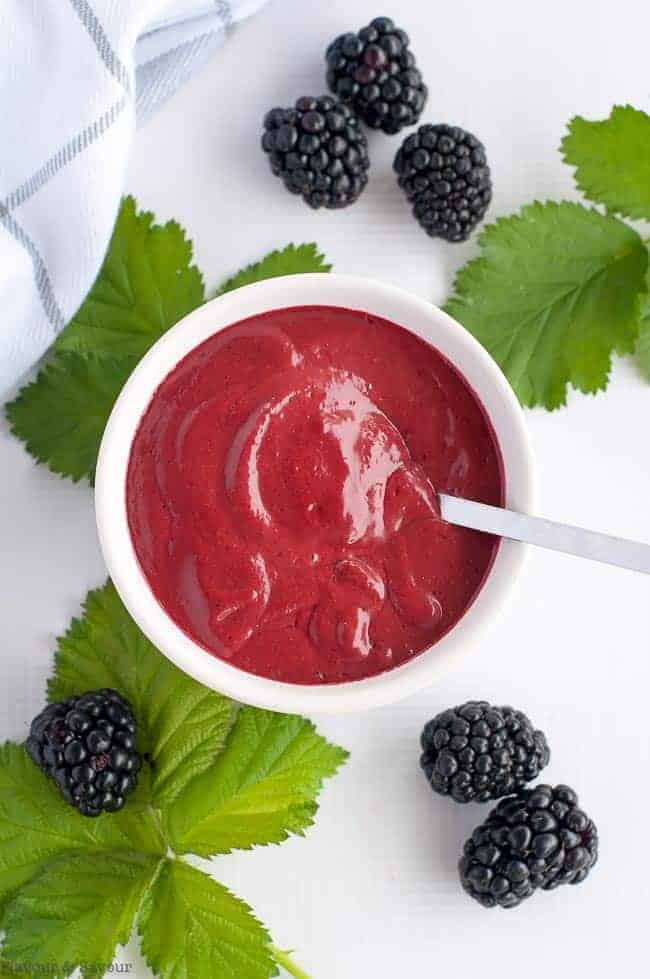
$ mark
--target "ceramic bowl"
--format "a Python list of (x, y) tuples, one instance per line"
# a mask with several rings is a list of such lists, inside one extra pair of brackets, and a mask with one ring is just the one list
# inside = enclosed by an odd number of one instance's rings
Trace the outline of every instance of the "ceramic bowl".
[(128, 527), (125, 486), (131, 443), (142, 416), (160, 383), (186, 354), (216, 332), (246, 317), (292, 306), (325, 305), (365, 311), (402, 325), (434, 346), (458, 368), (480, 398), (494, 426), (503, 455), (506, 483), (506, 505), (530, 513), (534, 507), (533, 462), (522, 410), (501, 370), (478, 342), (455, 320), (429, 303), (387, 283), (333, 274), (307, 274), (267, 280), (230, 292), (203, 305), (166, 333), (147, 353), (128, 380), (113, 409), (102, 440), (96, 476), (96, 513), (100, 542), (111, 578), (135, 622), (164, 655), (196, 680), (239, 701), (274, 710), (299, 713), (355, 711), (394, 702), (435, 682), (442, 670), (462, 656), (465, 651), (479, 644), (511, 594), (527, 550), (522, 544), (502, 540), (490, 572), (478, 596), (457, 624), (437, 643), (408, 662), (382, 674), (341, 684), (303, 685), (280, 682), (248, 673), (208, 653), (177, 626), (153, 595), (138, 562)]

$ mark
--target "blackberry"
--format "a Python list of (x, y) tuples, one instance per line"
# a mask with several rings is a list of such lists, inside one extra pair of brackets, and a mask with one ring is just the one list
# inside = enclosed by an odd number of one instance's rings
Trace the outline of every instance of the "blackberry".
[(47, 706), (33, 721), (25, 747), (33, 760), (45, 774), (56, 782), (64, 799), (86, 816), (99, 816), (102, 811), (115, 812), (123, 806), (127, 795), (135, 788), (142, 760), (135, 749), (135, 721), (129, 705), (114, 689), (102, 689)]
[(544, 734), (534, 728), (526, 715), (510, 707), (495, 707), (484, 701), (471, 701), (463, 705), (444, 711), (426, 724), (421, 735), (421, 766), (433, 790), (441, 795), (450, 796), (457, 802), (484, 802), (506, 796), (536, 778), (549, 761), (550, 753)]
[(549, 890), (563, 884), (577, 884), (583, 881), (598, 860), (598, 840), (596, 826), (579, 807), (577, 794), (567, 786), (539, 785), (502, 800), (466, 843), (459, 865), (461, 883), (466, 892), (485, 907), (515, 907), (538, 889)]
[(358, 120), (349, 107), (326, 95), (318, 98), (304, 97), (297, 99), (294, 109), (273, 108), (265, 116), (262, 148), (268, 155), (272, 172), (282, 178), (288, 191), (301, 196), (313, 208), (341, 208), (356, 201), (366, 185), (369, 161), (366, 139)]
[(485, 215), (492, 197), (492, 184), (484, 146), (475, 136), (458, 127), (426, 124), (406, 138), (394, 159), (394, 169), (398, 175), (398, 182), (413, 205), (413, 213), (419, 223), (430, 236), (456, 242), (466, 240)]
[(426, 101), (428, 91), (416, 66), (415, 58), (409, 47), (409, 36), (387, 17), (378, 17), (357, 33), (346, 33), (336, 38), (328, 47), (326, 54), (328, 87), (343, 102), (349, 102), (369, 127), (393, 134), (417, 122)]

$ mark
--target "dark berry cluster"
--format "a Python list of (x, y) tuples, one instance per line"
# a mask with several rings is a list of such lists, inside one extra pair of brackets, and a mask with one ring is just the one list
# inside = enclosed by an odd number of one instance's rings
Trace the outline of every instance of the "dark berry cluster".
[(485, 215), (492, 197), (492, 184), (484, 147), (476, 137), (460, 128), (446, 125), (424, 125), (406, 139), (397, 154), (394, 163), (399, 183), (412, 203), (414, 216), (429, 235), (456, 242), (465, 240)]
[(340, 100), (349, 102), (368, 126), (392, 135), (417, 122), (427, 99), (427, 89), (417, 68), (414, 56), (409, 47), (409, 36), (387, 17), (378, 17), (357, 33), (345, 33), (336, 38), (329, 46), (326, 53), (328, 87)]
[[(299, 98), (293, 108), (274, 108), (265, 116), (262, 148), (268, 155), (272, 172), (281, 178), (289, 191), (300, 196), (312, 207), (341, 208), (357, 200), (367, 182), (369, 162), (366, 140), (356, 120), (361, 119), (369, 126), (391, 135), (418, 122), (429, 93), (410, 49), (409, 36), (388, 17), (377, 17), (356, 33), (350, 31), (335, 38), (326, 50), (327, 84), (338, 102), (328, 96)], [(465, 240), (485, 215), (492, 196), (491, 179), (484, 148), (475, 136), (457, 127), (440, 124), (423, 126), (405, 140), (394, 161), (399, 183), (413, 203), (413, 214), (430, 236), (457, 242)]]
[(56, 782), (64, 799), (86, 816), (98, 816), (103, 811), (113, 812), (119, 810), (136, 785), (141, 759), (135, 748), (135, 721), (129, 705), (114, 689), (103, 689), (49, 705), (32, 722), (25, 748), (37, 765)]
[(421, 738), (422, 751), (421, 765), (432, 788), (441, 795), (449, 795), (457, 802), (483, 802), (507, 795), (536, 778), (549, 761), (550, 754), (544, 733), (535, 729), (526, 715), (510, 707), (494, 707), (483, 701), (473, 701), (439, 714), (424, 727)]
[(511, 707), (495, 707), (484, 701), (470, 701), (462, 705), (445, 711), (426, 724), (421, 735), (421, 765), (431, 787), (438, 793), (461, 803), (502, 799), (466, 843), (459, 864), (459, 873), (463, 889), (485, 907), (515, 907), (538, 890), (548, 890), (565, 883), (576, 884), (584, 880), (597, 861), (598, 839), (595, 825), (579, 807), (576, 791), (564, 785), (526, 787), (526, 783), (536, 778), (551, 758), (545, 734), (535, 729), (526, 714)]
[(566, 786), (539, 785), (533, 788), (521, 790), (514, 796), (503, 799), (466, 843), (459, 867), (462, 887), (484, 907), (513, 908), (539, 889), (548, 890), (564, 884), (577, 884), (584, 880), (598, 859), (598, 839), (595, 824), (579, 807), (576, 793)]
[(304, 97), (297, 99), (294, 109), (273, 108), (265, 117), (262, 147), (268, 155), (272, 172), (281, 178), (289, 191), (302, 196), (311, 207), (341, 208), (355, 201), (366, 185), (369, 162), (366, 138), (356, 117), (349, 107), (328, 96), (316, 98)]

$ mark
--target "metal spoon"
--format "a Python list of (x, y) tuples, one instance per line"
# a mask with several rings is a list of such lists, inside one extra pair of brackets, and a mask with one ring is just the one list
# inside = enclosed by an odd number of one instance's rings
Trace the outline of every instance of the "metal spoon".
[(650, 575), (650, 544), (615, 537), (573, 526), (565, 525), (548, 520), (518, 513), (506, 509), (439, 493), (442, 518), (451, 523), (515, 540), (645, 573)]

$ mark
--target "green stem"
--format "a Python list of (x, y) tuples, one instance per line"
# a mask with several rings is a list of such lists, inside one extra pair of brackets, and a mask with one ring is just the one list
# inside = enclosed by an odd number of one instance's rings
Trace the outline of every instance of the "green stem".
[(284, 970), (296, 979), (311, 979), (307, 974), (291, 960), (289, 952), (280, 949), (273, 945), (269, 945), (270, 951), (277, 964), (281, 966)]

